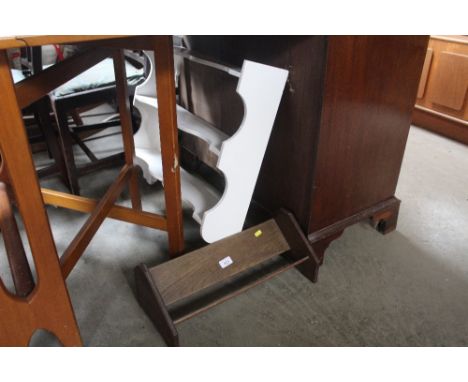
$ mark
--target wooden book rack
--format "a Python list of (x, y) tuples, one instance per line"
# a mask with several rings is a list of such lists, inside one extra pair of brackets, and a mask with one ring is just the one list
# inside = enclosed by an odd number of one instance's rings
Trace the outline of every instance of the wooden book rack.
[(235, 296), (293, 267), (297, 267), (312, 283), (317, 280), (319, 261), (307, 239), (292, 214), (282, 210), (276, 217), (258, 225), (189, 253), (185, 255), (149, 269), (143, 264), (135, 269), (137, 296), (139, 303), (151, 319), (167, 344), (171, 346), (179, 346), (178, 334), (175, 325)]

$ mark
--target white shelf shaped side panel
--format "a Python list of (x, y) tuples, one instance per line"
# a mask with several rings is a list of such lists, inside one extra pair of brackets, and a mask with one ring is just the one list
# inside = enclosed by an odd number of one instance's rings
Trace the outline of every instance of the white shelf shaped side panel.
[[(201, 226), (201, 234), (204, 240), (210, 243), (241, 231), (244, 223), (282, 95), (289, 71), (245, 60), (243, 65), (237, 91), (244, 103), (244, 118), (237, 132), (230, 138), (198, 117), (178, 106), (177, 111), (179, 128), (204, 140), (210, 145), (210, 150), (218, 155), (218, 167), (225, 176), (226, 186), (222, 196), (207, 182), (181, 168), (181, 188), (183, 201), (193, 209), (193, 217)], [(137, 87), (133, 104), (140, 112), (142, 119), (140, 129), (135, 135), (135, 163), (142, 168), (145, 179), (150, 183), (163, 180), (156, 92), (154, 70), (154, 55), (147, 53), (151, 63), (150, 73), (146, 81)]]
[(231, 137), (222, 143), (217, 166), (223, 172), (226, 182), (225, 190), (219, 202), (212, 208), (204, 213), (201, 226), (201, 233), (204, 240), (210, 243), (239, 232), (242, 230), (271, 132), (287, 79), (289, 71), (245, 60), (242, 69), (237, 91), (244, 103), (244, 118), (237, 132)]

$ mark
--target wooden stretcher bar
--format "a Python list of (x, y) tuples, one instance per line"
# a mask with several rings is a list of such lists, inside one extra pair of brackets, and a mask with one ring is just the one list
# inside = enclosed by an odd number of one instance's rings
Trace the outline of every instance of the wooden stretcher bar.
[[(144, 211), (139, 211), (137, 212), (130, 208), (113, 204), (109, 212), (108, 217), (114, 219), (150, 228), (162, 230), (167, 230), (166, 220), (164, 216)], [(94, 210), (98, 202), (96, 200), (49, 189), (41, 188), (44, 203), (49, 205), (66, 208), (80, 212), (89, 213)]]
[(102, 199), (97, 204), (88, 219), (60, 258), (60, 261), (64, 278), (66, 278), (78, 261), (89, 244), (91, 240), (104, 220), (108, 215), (115, 202), (129, 178), (131, 174), (131, 166), (125, 165), (114, 183), (109, 188)]

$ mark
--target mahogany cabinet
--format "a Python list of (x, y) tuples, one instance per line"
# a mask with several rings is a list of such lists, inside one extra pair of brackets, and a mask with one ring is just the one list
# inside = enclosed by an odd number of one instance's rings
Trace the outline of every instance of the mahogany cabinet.
[(416, 104), (413, 115), (413, 124), (446, 136), (464, 143), (468, 145), (468, 36), (431, 36), (426, 55), (418, 91)]
[[(190, 36), (186, 39), (191, 50), (200, 55), (206, 55), (228, 64), (240, 67), (245, 59), (289, 69), (289, 79), (279, 110), (254, 194), (255, 201), (272, 212), (283, 207), (293, 212), (317, 252), (321, 257), (329, 243), (340, 235), (346, 227), (359, 221), (369, 219), (381, 233), (386, 233), (395, 229), (400, 201), (394, 197), (409, 129), (420, 76), (426, 54), (428, 36)], [(180, 102), (191, 111), (230, 134), (239, 126), (243, 113), (243, 104), (235, 90), (237, 79), (226, 74), (195, 63), (187, 63), (181, 78)]]

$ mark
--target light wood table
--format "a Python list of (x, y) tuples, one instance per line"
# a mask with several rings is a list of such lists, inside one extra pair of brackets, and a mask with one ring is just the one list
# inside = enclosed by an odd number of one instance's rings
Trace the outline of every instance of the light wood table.
[[(183, 237), (174, 75), (172, 36), (16, 36), (0, 38), (0, 149), (1, 153), (0, 188), (10, 190), (2, 193), (0, 213), (0, 227), (4, 235), (11, 230), (12, 214), (8, 202), (14, 201), (18, 207), (28, 238), (35, 265), (36, 281), (18, 265), (27, 265), (24, 252), (17, 248), (22, 243), (7, 247), (13, 279), (18, 294), (9, 293), (0, 279), (0, 346), (23, 346), (28, 344), (33, 333), (40, 328), (54, 333), (63, 345), (77, 346), (82, 344), (81, 338), (66, 286), (65, 281), (106, 217), (167, 231), (170, 254), (175, 257), (183, 251)], [(49, 92), (107, 57), (113, 57), (125, 155), (125, 163), (117, 178), (102, 198), (98, 200), (40, 188), (22, 118), (21, 109), (44, 97)], [(137, 181), (137, 170), (133, 163), (134, 149), (123, 49), (142, 49), (155, 51), (159, 122), (162, 154), (166, 208), (166, 216), (142, 211)], [(47, 44), (84, 44), (88, 49), (16, 84), (12, 82), (6, 49), (45, 45)], [(58, 256), (45, 209), (45, 203), (87, 213), (88, 219), (62, 255)], [(128, 183), (133, 207), (129, 208), (115, 205), (116, 199)], [(23, 297), (17, 290), (31, 290)]]

